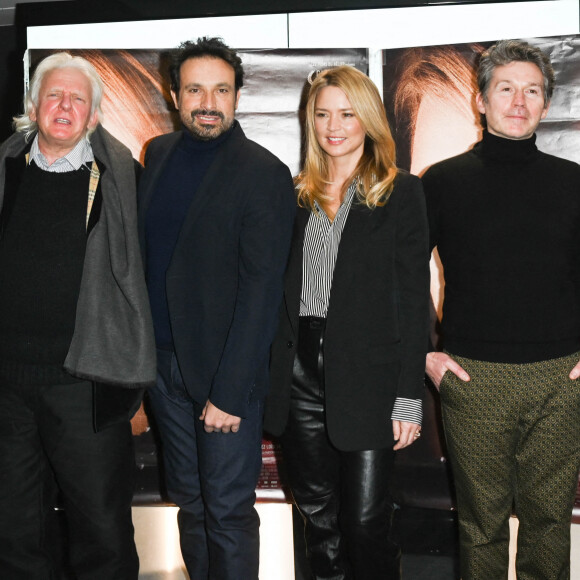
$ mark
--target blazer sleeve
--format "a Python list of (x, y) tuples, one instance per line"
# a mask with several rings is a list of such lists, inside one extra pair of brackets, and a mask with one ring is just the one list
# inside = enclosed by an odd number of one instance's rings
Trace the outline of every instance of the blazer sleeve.
[(253, 189), (244, 210), (239, 242), (239, 263), (238, 286), (233, 318), (219, 366), (212, 383), (209, 399), (219, 409), (230, 414), (243, 417), (258, 376), (267, 373), (269, 350), (276, 327), (283, 286), (283, 278), (288, 256), (296, 205), (293, 184), (288, 168), (278, 161), (265, 167)]
[(429, 252), (428, 227), (423, 190), (419, 179), (410, 175), (398, 216), (395, 265), (398, 283), (398, 295), (401, 341), (401, 370), (396, 397), (418, 399), (423, 397), (426, 348), (428, 343), (429, 315)]

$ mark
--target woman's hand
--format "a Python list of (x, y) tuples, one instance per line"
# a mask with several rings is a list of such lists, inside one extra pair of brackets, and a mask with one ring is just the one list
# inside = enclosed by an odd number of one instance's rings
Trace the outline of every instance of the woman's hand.
[(392, 448), (396, 451), (410, 445), (420, 437), (421, 431), (421, 427), (419, 424), (397, 420), (393, 420), (393, 431), (394, 439), (398, 443)]

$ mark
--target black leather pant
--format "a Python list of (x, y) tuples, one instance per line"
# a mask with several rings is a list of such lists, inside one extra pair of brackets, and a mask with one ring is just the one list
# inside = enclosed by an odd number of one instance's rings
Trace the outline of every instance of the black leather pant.
[(338, 450), (330, 443), (325, 426), (323, 356), (324, 319), (301, 316), (298, 349), (294, 364), (291, 408), (288, 425), (281, 440), (288, 478), (296, 504), (304, 519), (307, 551), (313, 578), (320, 580), (400, 580), (400, 551), (390, 538), (393, 504), (389, 491), (389, 480), (395, 454), (391, 448), (348, 452)]

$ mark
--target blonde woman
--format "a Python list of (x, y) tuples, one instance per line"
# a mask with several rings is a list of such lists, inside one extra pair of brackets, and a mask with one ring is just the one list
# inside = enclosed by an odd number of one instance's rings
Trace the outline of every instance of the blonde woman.
[(322, 72), (311, 85), (306, 112), (307, 147), (304, 169), (296, 179), (299, 206), (287, 274), (279, 328), (272, 348), (271, 369), (272, 385), (266, 408), (266, 430), (280, 436), (289, 480), (297, 506), (304, 517), (307, 548), (313, 579), (400, 579), (400, 551), (390, 538), (392, 508), (389, 481), (395, 451), (411, 444), (420, 436), (421, 408), (428, 323), (429, 258), (424, 200), (419, 180), (396, 168), (394, 144), (378, 91), (368, 77), (352, 67), (342, 66)]

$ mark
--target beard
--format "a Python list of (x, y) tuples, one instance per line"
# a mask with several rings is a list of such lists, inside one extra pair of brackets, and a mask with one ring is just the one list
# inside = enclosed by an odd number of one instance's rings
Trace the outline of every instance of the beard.
[[(215, 139), (230, 129), (234, 122), (234, 118), (226, 118), (223, 112), (215, 110), (195, 109), (187, 115), (182, 116), (182, 121), (189, 131), (197, 138), (205, 141)], [(199, 121), (197, 115), (219, 117), (220, 122), (216, 124), (204, 124)]]

